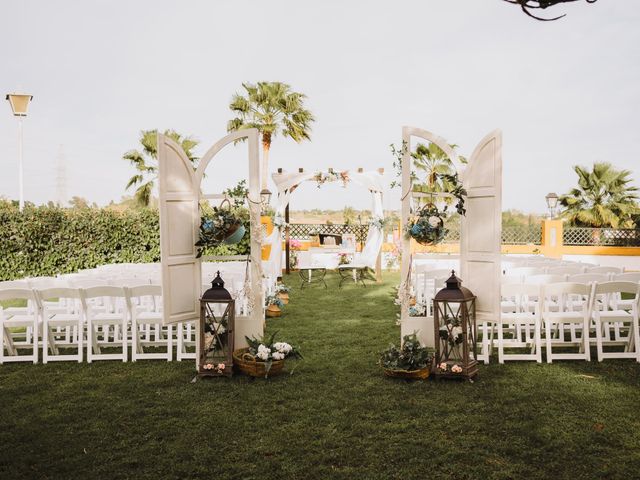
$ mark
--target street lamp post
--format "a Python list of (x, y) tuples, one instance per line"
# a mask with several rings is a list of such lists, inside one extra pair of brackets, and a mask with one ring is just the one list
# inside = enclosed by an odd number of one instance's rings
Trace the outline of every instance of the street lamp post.
[(7, 94), (5, 99), (9, 101), (14, 116), (18, 117), (18, 140), (19, 174), (19, 208), (22, 213), (24, 206), (24, 190), (23, 167), (23, 118), (26, 117), (29, 103), (33, 98), (33, 95), (23, 94)]
[(550, 215), (550, 219), (553, 219), (555, 216), (555, 210), (557, 206), (559, 197), (556, 193), (552, 192), (548, 193), (545, 197), (547, 205), (549, 209)]

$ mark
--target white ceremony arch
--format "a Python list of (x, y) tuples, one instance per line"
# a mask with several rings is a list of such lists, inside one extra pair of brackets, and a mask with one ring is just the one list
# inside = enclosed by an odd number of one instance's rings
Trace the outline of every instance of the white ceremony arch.
[[(478, 324), (498, 321), (500, 316), (501, 236), (502, 187), (502, 134), (500, 130), (494, 130), (483, 138), (475, 148), (464, 169), (456, 153), (445, 139), (423, 129), (405, 126), (402, 130), (403, 145), (407, 145), (402, 158), (402, 224), (406, 225), (411, 215), (411, 198), (425, 194), (412, 193), (411, 172), (411, 138), (415, 137), (434, 143), (446, 153), (454, 164), (467, 192), (465, 207), (467, 211), (461, 222), (460, 277), (464, 283), (477, 297), (476, 307)], [(435, 346), (433, 317), (410, 317), (408, 310), (409, 273), (411, 265), (410, 240), (403, 235), (401, 273), (401, 337), (416, 331), (422, 343), (431, 346)], [(488, 352), (484, 352), (481, 360), (488, 362)]]
[[(369, 190), (372, 200), (372, 218), (379, 220), (384, 220), (383, 203), (383, 170), (371, 171), (363, 171), (359, 169), (355, 171), (348, 170), (342, 171), (337, 175), (344, 175), (352, 182)], [(271, 175), (278, 189), (277, 203), (275, 209), (277, 217), (284, 218), (286, 208), (289, 204), (292, 191), (303, 182), (312, 180), (319, 174), (324, 174), (324, 171), (306, 172), (302, 169), (297, 172), (284, 172), (280, 170)], [(371, 225), (363, 249), (354, 259), (353, 267), (368, 267), (375, 269), (383, 242), (383, 233), (381, 229)], [(269, 259), (269, 264), (273, 275), (281, 276), (282, 268), (282, 233), (276, 226), (271, 235), (265, 240), (265, 244), (271, 244), (271, 249)], [(334, 175), (333, 169), (328, 169), (327, 174)]]
[(163, 299), (163, 319), (165, 324), (181, 322), (197, 321), (200, 313), (199, 300), (202, 285), (201, 260), (246, 260), (247, 256), (227, 257), (207, 256), (196, 258), (196, 242), (198, 238), (200, 222), (199, 200), (224, 199), (225, 195), (221, 193), (208, 194), (201, 192), (201, 184), (205, 171), (216, 155), (228, 144), (244, 139), (248, 140), (248, 157), (249, 171), (248, 194), (251, 231), (250, 273), (245, 284), (245, 294), (248, 298), (249, 314), (235, 317), (235, 348), (246, 346), (244, 336), (263, 335), (264, 303), (262, 283), (260, 205), (260, 194), (259, 133), (257, 129), (248, 129), (232, 133), (219, 140), (202, 157), (196, 171), (179, 145), (168, 137), (158, 134), (158, 162), (161, 256)]

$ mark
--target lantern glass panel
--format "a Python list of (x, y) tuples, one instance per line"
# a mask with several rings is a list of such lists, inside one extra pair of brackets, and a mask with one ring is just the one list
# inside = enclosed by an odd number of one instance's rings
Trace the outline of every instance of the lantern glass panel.
[(219, 302), (203, 301), (201, 303), (201, 335), (202, 341), (200, 351), (199, 373), (205, 375), (231, 375), (232, 365), (233, 335), (233, 329), (235, 310), (235, 304), (234, 300)]

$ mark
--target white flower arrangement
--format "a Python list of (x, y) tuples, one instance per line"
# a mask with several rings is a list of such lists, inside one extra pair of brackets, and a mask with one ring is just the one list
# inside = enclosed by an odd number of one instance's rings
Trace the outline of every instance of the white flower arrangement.
[(409, 307), (408, 312), (410, 317), (423, 317), (427, 315), (427, 308), (426, 304), (422, 303), (417, 303), (414, 305)]
[(383, 230), (385, 226), (386, 222), (386, 220), (382, 217), (374, 217), (369, 221), (369, 225), (374, 227), (380, 230)]
[(285, 342), (273, 342), (275, 335), (275, 333), (268, 338), (262, 338), (260, 339), (245, 337), (249, 346), (249, 353), (254, 356), (256, 360), (266, 363), (266, 371), (268, 372), (271, 367), (271, 363), (274, 361), (284, 360), (289, 357), (301, 359), (302, 356), (297, 348)]
[(274, 227), (275, 227), (281, 230), (284, 230), (288, 225), (283, 216), (278, 214), (274, 216), (273, 221), (272, 220)]

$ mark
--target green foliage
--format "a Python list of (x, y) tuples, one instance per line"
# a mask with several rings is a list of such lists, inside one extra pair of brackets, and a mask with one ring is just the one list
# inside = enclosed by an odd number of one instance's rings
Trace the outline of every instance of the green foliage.
[(268, 149), (271, 143), (271, 139), (279, 133), (298, 142), (310, 139), (311, 124), (315, 119), (311, 112), (304, 107), (305, 95), (291, 90), (290, 86), (281, 82), (258, 82), (257, 84), (243, 83), (242, 86), (247, 96), (235, 93), (228, 108), (237, 116), (228, 122), (227, 128), (228, 132), (251, 128), (257, 128), (262, 135), (263, 145)]
[(401, 281), (399, 274), (383, 274), (384, 284), (339, 286), (338, 274), (327, 273), (328, 287), (300, 288), (298, 272), (284, 279), (293, 288), (294, 300), (287, 305), (287, 315), (267, 320), (267, 336), (276, 329), (283, 338), (293, 340), (303, 349), (305, 360), (296, 367), (294, 375), (281, 375), (264, 382), (240, 374), (188, 383), (194, 376), (194, 361), (96, 362), (92, 363), (54, 362), (48, 364), (6, 363), (0, 367), (0, 479), (86, 479), (89, 471), (92, 480), (133, 478), (140, 480), (208, 478), (233, 479), (286, 478), (312, 480), (379, 480), (428, 478), (466, 480), (529, 479), (533, 480), (634, 479), (640, 470), (640, 430), (636, 427), (640, 397), (640, 365), (631, 359), (584, 362), (512, 362), (481, 365), (477, 383), (450, 381), (409, 382), (385, 377), (377, 366), (378, 352), (400, 337), (390, 290)]
[(602, 162), (596, 162), (591, 170), (581, 166), (574, 166), (574, 170), (578, 176), (578, 186), (559, 198), (559, 203), (565, 209), (560, 213), (572, 226), (595, 227), (629, 228), (634, 226), (634, 215), (640, 214), (640, 209), (637, 202), (638, 198), (638, 188), (631, 185), (632, 179), (630, 170), (617, 170), (610, 163)]
[(137, 262), (158, 262), (160, 258), (159, 235), (159, 219), (157, 210), (147, 209), (120, 212), (112, 209), (85, 208), (77, 209), (66, 209), (53, 206), (27, 206), (22, 214), (10, 203), (0, 201), (0, 279), (7, 280), (28, 276), (51, 275), (73, 272), (80, 269), (91, 268), (101, 264)]
[(388, 369), (413, 371), (421, 369), (431, 365), (433, 357), (429, 349), (421, 346), (419, 341), (415, 332), (413, 334), (404, 336), (402, 347), (399, 348), (392, 344), (386, 351), (382, 352), (378, 363), (383, 367)]
[[(156, 182), (158, 169), (157, 162), (157, 137), (158, 131), (155, 129), (140, 132), (140, 143), (142, 147), (142, 151), (136, 150), (130, 150), (123, 155), (123, 159), (128, 161), (135, 167), (136, 172), (129, 180), (125, 188), (127, 190), (132, 187), (137, 186), (134, 197), (139, 206), (149, 206), (152, 198), (152, 191)], [(188, 136), (183, 136), (173, 130), (165, 130), (164, 135), (170, 138), (182, 147), (188, 159), (195, 165), (198, 160), (191, 151), (198, 145), (198, 141)]]

